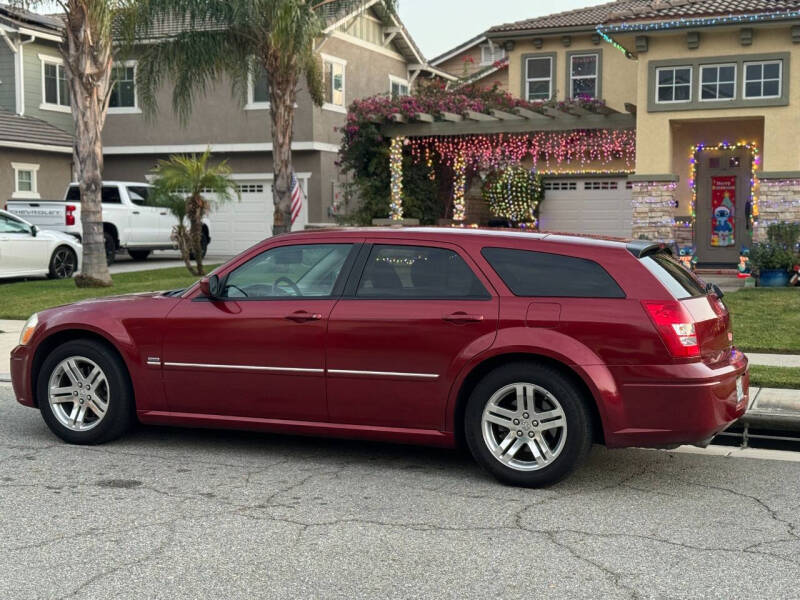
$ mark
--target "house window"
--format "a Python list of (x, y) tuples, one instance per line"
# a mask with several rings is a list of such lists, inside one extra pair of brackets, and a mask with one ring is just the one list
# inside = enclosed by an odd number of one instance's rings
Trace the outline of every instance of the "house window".
[(667, 67), (657, 69), (657, 88), (656, 101), (659, 103), (667, 103), (688, 102), (691, 100), (692, 68), (689, 66), (680, 66), (678, 67)]
[(60, 110), (65, 112), (69, 112), (70, 102), (70, 93), (66, 78), (66, 74), (62, 59), (43, 55), (39, 55), (42, 65), (42, 79), (43, 101), (40, 108), (50, 110)]
[(39, 168), (39, 164), (12, 163), (12, 167), (14, 171), (15, 190), (11, 198), (20, 198), (39, 199), (37, 177)]
[(109, 108), (113, 113), (115, 109), (124, 109), (119, 112), (121, 112), (125, 109), (137, 109), (137, 101), (135, 81), (136, 77), (136, 62), (127, 63), (115, 65), (112, 70), (112, 88), (109, 101)]
[(735, 99), (736, 78), (736, 64), (726, 64), (724, 65), (704, 65), (700, 67), (700, 101), (724, 101)]
[(490, 65), (504, 58), (506, 54), (504, 48), (495, 44), (486, 44), (481, 46), (481, 64), (485, 66)]
[(580, 54), (570, 56), (570, 98), (583, 97), (597, 98), (598, 89), (598, 72), (599, 54)]
[(782, 71), (783, 63), (780, 59), (775, 61), (757, 62), (744, 63), (744, 97), (749, 99), (752, 98), (779, 98), (782, 94)]
[(249, 110), (270, 108), (270, 92), (268, 74), (265, 68), (261, 65), (254, 65), (254, 69), (250, 74), (248, 84), (248, 96), (245, 108)]
[(409, 84), (407, 80), (390, 75), (389, 77), (390, 83), (390, 95), (394, 98), (404, 96), (408, 96), (410, 92), (409, 89)]
[(552, 96), (552, 88), (553, 58), (549, 56), (544, 57), (532, 57), (526, 59), (526, 98), (529, 101), (542, 100), (549, 100)]
[(323, 73), (324, 99), (325, 103), (323, 108), (345, 112), (346, 101), (345, 98), (345, 75), (346, 61), (336, 58), (323, 55)]

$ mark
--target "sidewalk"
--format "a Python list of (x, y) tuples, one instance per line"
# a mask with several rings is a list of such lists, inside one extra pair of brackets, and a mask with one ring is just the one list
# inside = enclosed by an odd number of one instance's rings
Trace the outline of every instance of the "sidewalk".
[(10, 351), (17, 345), (22, 328), (25, 322), (13, 320), (0, 320), (0, 381), (10, 381)]

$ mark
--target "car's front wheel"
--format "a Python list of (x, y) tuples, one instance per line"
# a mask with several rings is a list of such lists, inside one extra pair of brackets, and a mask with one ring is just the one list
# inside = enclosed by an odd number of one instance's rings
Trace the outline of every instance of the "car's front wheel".
[(535, 363), (515, 363), (500, 367), (489, 373), (474, 389), (468, 401), (465, 413), (465, 437), (472, 454), (478, 463), (503, 483), (527, 487), (537, 487), (555, 483), (573, 471), (587, 455), (592, 443), (591, 417), (581, 393), (572, 382), (559, 371), (548, 366)]
[(37, 378), (37, 399), (44, 421), (54, 433), (65, 441), (75, 444), (97, 444), (119, 437), (130, 427), (133, 418), (131, 385), (123, 362), (107, 346), (92, 340), (74, 340), (63, 344), (50, 353), (43, 364)]
[(77, 269), (78, 261), (76, 252), (68, 246), (59, 246), (53, 253), (50, 261), (48, 274), (51, 279), (67, 279), (72, 277)]

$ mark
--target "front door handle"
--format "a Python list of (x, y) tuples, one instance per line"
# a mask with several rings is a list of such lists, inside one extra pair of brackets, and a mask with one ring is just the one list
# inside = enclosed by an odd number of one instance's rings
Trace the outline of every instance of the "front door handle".
[(141, 213), (138, 211), (132, 211), (132, 214), (134, 215), (138, 215)]
[(286, 316), (286, 319), (299, 323), (307, 322), (312, 321), (317, 321), (323, 319), (322, 314), (318, 313), (310, 313), (306, 311), (298, 311)]
[(460, 324), (474, 322), (480, 322), (484, 320), (484, 315), (470, 314), (460, 311), (445, 316), (442, 318), (446, 321), (453, 323)]

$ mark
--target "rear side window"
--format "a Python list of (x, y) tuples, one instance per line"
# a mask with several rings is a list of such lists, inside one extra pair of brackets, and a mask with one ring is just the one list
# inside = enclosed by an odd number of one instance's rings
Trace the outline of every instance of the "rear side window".
[(694, 297), (698, 297), (706, 295), (705, 287), (697, 278), (670, 255), (665, 253), (659, 253), (641, 258), (642, 264), (664, 285), (674, 298), (679, 300)]
[(482, 255), (516, 296), (531, 297), (625, 298), (625, 293), (603, 267), (591, 260), (541, 252), (501, 248), (483, 248)]
[(487, 299), (491, 297), (471, 269), (457, 253), (448, 249), (434, 247), (377, 245), (372, 248), (355, 296), (363, 298), (390, 299), (446, 299), (453, 298), (476, 299)]
[[(121, 204), (121, 199), (118, 187), (114, 186), (104, 186), (102, 189), (102, 203), (107, 204)], [(70, 186), (67, 193), (66, 201), (75, 202), (80, 202), (81, 200), (80, 190), (79, 186)]]

